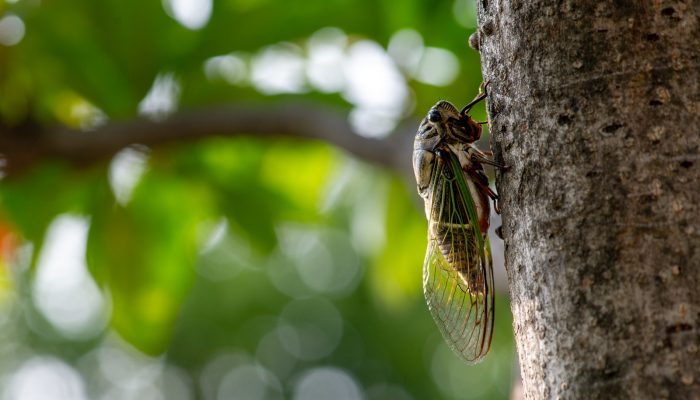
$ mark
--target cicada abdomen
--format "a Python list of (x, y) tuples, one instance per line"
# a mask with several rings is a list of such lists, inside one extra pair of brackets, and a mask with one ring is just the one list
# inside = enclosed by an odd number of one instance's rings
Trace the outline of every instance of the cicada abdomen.
[(487, 234), (490, 210), (489, 198), (497, 199), (496, 195), (489, 187), (482, 163), (495, 164), (473, 145), (481, 134), (481, 126), (469, 117), (468, 112), (471, 106), (486, 96), (482, 94), (460, 112), (450, 103), (443, 101), (437, 103), (422, 122), (415, 139), (413, 160), (418, 190), (425, 203), (425, 211), (428, 222), (428, 246), (423, 271), (424, 293), (430, 311), (449, 346), (467, 362), (476, 363), (484, 357), (490, 348), (495, 308), (494, 304), (493, 277), (490, 250)]

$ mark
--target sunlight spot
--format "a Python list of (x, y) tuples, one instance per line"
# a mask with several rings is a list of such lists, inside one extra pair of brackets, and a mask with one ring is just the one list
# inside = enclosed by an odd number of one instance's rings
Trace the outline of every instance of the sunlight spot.
[(82, 400), (87, 398), (82, 378), (73, 368), (58, 359), (46, 357), (35, 357), (23, 363), (19, 370), (12, 375), (3, 394), (3, 399), (14, 400), (46, 400), (61, 399)]
[(208, 22), (212, 13), (212, 0), (163, 0), (163, 5), (166, 13), (186, 28), (193, 30), (199, 29), (205, 26)]
[(228, 218), (222, 216), (218, 221), (209, 221), (201, 223), (199, 227), (200, 245), (199, 252), (201, 256), (196, 263), (196, 269), (199, 274), (210, 281), (218, 282), (234, 278), (243, 270), (257, 268), (253, 259), (253, 253), (249, 243), (234, 232), (230, 230)]
[(226, 217), (222, 217), (215, 223), (205, 223), (201, 228), (201, 233), (202, 240), (200, 240), (201, 244), (199, 251), (202, 254), (209, 252), (215, 247), (221, 243), (229, 230), (229, 224)]
[(317, 360), (327, 356), (333, 352), (340, 342), (343, 330), (343, 321), (339, 312), (333, 304), (321, 298), (313, 298), (313, 299), (295, 300), (289, 303), (281, 313), (278, 328), (279, 338), (285, 350), (299, 359), (307, 361)]
[(138, 109), (140, 114), (156, 120), (161, 120), (176, 110), (178, 104), (180, 92), (180, 86), (172, 73), (162, 73), (157, 75), (151, 88), (139, 105)]
[(51, 105), (54, 116), (63, 124), (70, 127), (78, 127), (83, 130), (89, 130), (107, 123), (107, 117), (104, 112), (91, 103), (81, 95), (70, 90), (62, 90), (52, 97)]
[(403, 29), (396, 32), (390, 39), (388, 47), (388, 53), (392, 58), (409, 76), (413, 76), (417, 71), (424, 49), (423, 39), (418, 31), (411, 29)]
[(192, 380), (186, 371), (170, 364), (162, 363), (163, 367), (161, 375), (157, 381), (157, 385), (165, 400), (189, 400), (195, 398)]
[(116, 346), (109, 345), (105, 345), (95, 349), (94, 353), (98, 370), (108, 381), (117, 386), (130, 380), (134, 374), (138, 373), (138, 370), (150, 360), (132, 348), (128, 347), (124, 349)]
[(258, 267), (253, 260), (253, 253), (249, 244), (246, 240), (231, 232), (228, 232), (224, 234), (219, 242), (205, 252), (201, 253), (202, 257), (197, 262), (196, 269), (199, 274), (210, 281), (218, 282), (234, 278), (241, 272), (247, 269), (254, 269)]
[(215, 399), (219, 390), (220, 385), (227, 373), (233, 369), (253, 362), (251, 357), (245, 352), (240, 350), (216, 352), (214, 357), (208, 361), (199, 374), (199, 384), (204, 399)]
[(87, 101), (80, 101), (82, 102), (77, 102), (71, 105), (70, 114), (70, 119), (72, 120), (79, 121), (80, 129), (87, 130), (94, 129), (105, 124), (107, 121), (107, 116), (103, 111)]
[(290, 261), (288, 256), (283, 253), (279, 248), (268, 258), (267, 265), (263, 268), (267, 273), (269, 280), (278, 291), (294, 298), (299, 298), (306, 297), (310, 294), (310, 290), (302, 281), (297, 269), (289, 267)]
[(346, 99), (357, 106), (371, 108), (373, 107), (389, 111), (401, 110), (408, 90), (402, 77), (391, 59), (377, 43), (365, 40), (353, 44), (350, 48), (346, 68), (349, 84), (343, 94)]
[(279, 330), (275, 328), (263, 336), (258, 343), (255, 356), (259, 362), (274, 373), (283, 380), (295, 372), (297, 365), (297, 359), (285, 349), (281, 341)]
[(33, 295), (37, 307), (52, 325), (67, 337), (81, 339), (90, 338), (104, 329), (109, 317), (102, 294), (88, 272), (85, 257), (89, 220), (81, 216), (62, 214), (55, 218), (47, 230), (45, 241), (38, 259)]
[(18, 44), (23, 39), (25, 32), (25, 25), (21, 18), (15, 15), (7, 15), (0, 19), (0, 44), (7, 46), (12, 46)]
[(343, 93), (343, 97), (365, 113), (362, 118), (354, 118), (355, 123), (361, 121), (361, 125), (353, 125), (359, 134), (370, 136), (384, 136), (392, 130), (405, 110), (409, 93), (405, 80), (388, 54), (375, 42), (365, 40), (354, 43), (350, 48), (347, 61), (345, 65), (345, 72), (348, 83)]
[(329, 184), (321, 209), (323, 213), (328, 213), (335, 209), (352, 208), (349, 232), (349, 239), (354, 249), (361, 254), (369, 256), (376, 256), (382, 250), (386, 242), (386, 213), (387, 191), (386, 181), (369, 170), (367, 166), (351, 158), (345, 159), (342, 165), (329, 180)]
[(333, 367), (323, 367), (306, 370), (294, 387), (293, 400), (325, 400), (329, 399), (340, 400), (359, 400), (363, 399), (362, 391), (359, 385), (351, 375), (341, 369)]
[(134, 189), (140, 180), (146, 170), (149, 149), (144, 146), (130, 146), (120, 151), (112, 158), (108, 173), (109, 182), (113, 193), (118, 203), (123, 206), (126, 206), (130, 200)]
[(397, 117), (396, 113), (383, 111), (375, 108), (355, 108), (350, 111), (349, 118), (350, 123), (356, 131), (364, 136), (369, 137), (381, 138), (385, 136), (395, 128), (397, 123)]
[(345, 86), (345, 78), (342, 72), (345, 55), (345, 49), (347, 45), (347, 37), (343, 31), (337, 28), (329, 27), (315, 32), (309, 39), (307, 43), (308, 47), (308, 54), (307, 75), (310, 83), (319, 91), (328, 93), (341, 91)]
[(116, 343), (107, 343), (93, 350), (91, 367), (96, 369), (106, 384), (105, 394), (100, 398), (104, 400), (131, 399), (191, 400), (194, 396), (192, 383), (187, 373), (177, 367), (166, 363), (161, 359), (147, 356), (119, 339)]
[(236, 367), (231, 370), (223, 377), (217, 393), (217, 400), (239, 399), (256, 400), (279, 400), (283, 399), (282, 392), (282, 386), (277, 377), (267, 369), (256, 363), (248, 363)]
[(349, 244), (350, 240), (343, 232), (330, 229), (307, 228), (291, 225), (279, 228), (278, 234), (280, 251), (290, 260), (296, 271), (301, 282), (312, 291), (321, 294), (332, 295), (340, 297), (351, 293), (359, 283), (362, 273), (359, 260), (353, 249)]
[(341, 162), (338, 168), (334, 169), (331, 177), (329, 177), (324, 196), (319, 210), (326, 215), (336, 208), (341, 206), (348, 200), (346, 195), (354, 193), (350, 191), (350, 185), (354, 183), (357, 175), (361, 173), (359, 170), (361, 166), (355, 158), (345, 157)]
[(301, 93), (306, 91), (305, 71), (304, 68), (305, 61), (300, 48), (298, 46), (288, 43), (281, 43), (264, 48), (253, 58), (251, 66), (251, 80), (256, 89), (262, 93), (270, 95), (284, 93)]
[(233, 53), (225, 55), (212, 57), (206, 60), (204, 64), (204, 70), (205, 74), (209, 80), (213, 80), (222, 79), (232, 85), (242, 85), (247, 82), (248, 74), (248, 68), (244, 56), (236, 53)]
[(451, 51), (439, 48), (431, 47), (427, 47), (424, 52), (423, 56), (416, 72), (415, 79), (424, 83), (436, 86), (446, 86), (453, 82), (459, 74), (460, 64), (458, 59)]
[[(388, 195), (388, 189), (385, 181), (377, 179), (373, 180), (365, 179), (360, 182), (354, 182), (354, 186), (358, 188), (353, 197), (355, 207), (350, 224), (350, 232), (353, 243), (362, 253), (375, 255), (380, 254), (386, 243), (386, 222)], [(372, 196), (362, 195), (359, 193), (367, 193), (368, 189)]]

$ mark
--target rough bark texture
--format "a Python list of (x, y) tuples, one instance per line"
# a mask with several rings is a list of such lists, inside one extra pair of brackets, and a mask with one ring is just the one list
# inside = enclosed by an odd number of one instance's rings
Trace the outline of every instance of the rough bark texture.
[(515, 0), (479, 0), (479, 43), (485, 80), (491, 81), (488, 103), (495, 155), (513, 168), (499, 177), (498, 188), (502, 198), (506, 258), (515, 328), (526, 399), (700, 399), (700, 0), (673, 1)]

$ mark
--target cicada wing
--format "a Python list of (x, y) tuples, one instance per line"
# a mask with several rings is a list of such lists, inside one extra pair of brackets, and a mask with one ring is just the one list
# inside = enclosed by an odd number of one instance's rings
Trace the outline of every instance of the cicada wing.
[(484, 260), (489, 262), (480, 265), (477, 271), (466, 274), (452, 267), (447, 261), (435, 240), (430, 239), (424, 264), (423, 277), (424, 293), (429, 310), (449, 347), (468, 363), (477, 363), (486, 355), (489, 350), (492, 337), (494, 313), (493, 279), (489, 252), (485, 251)]
[(455, 160), (440, 165), (450, 171), (446, 176), (440, 170), (434, 177), (432, 187), (431, 211), (429, 222), (428, 247), (424, 264), (423, 280), (424, 292), (429, 309), (448, 345), (468, 363), (478, 363), (487, 353), (491, 344), (495, 308), (492, 264), (488, 237), (481, 233), (475, 211), (475, 206), (468, 189), (466, 179)]

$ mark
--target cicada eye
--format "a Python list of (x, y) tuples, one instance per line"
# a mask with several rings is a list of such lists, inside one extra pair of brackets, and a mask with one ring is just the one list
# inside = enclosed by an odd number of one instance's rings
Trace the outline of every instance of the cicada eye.
[(437, 122), (441, 120), (441, 115), (439, 111), (433, 109), (433, 110), (430, 111), (428, 115), (428, 119), (432, 122)]

